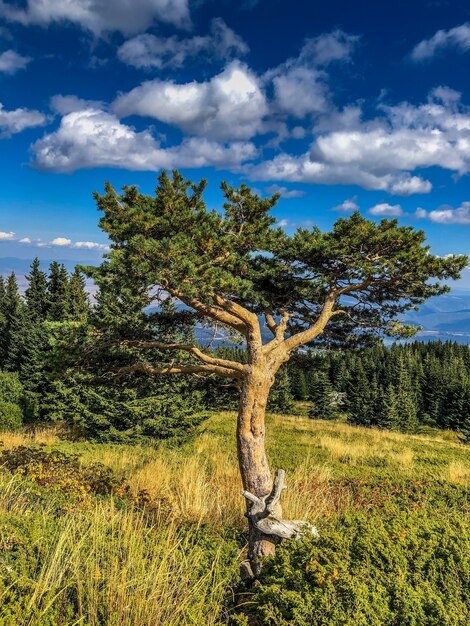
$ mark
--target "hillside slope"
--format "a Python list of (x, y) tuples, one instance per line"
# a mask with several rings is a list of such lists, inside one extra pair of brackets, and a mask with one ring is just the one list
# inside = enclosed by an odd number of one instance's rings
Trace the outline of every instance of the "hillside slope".
[[(269, 456), (273, 467), (286, 468), (288, 488), (283, 497), (285, 517), (308, 519), (319, 527), (321, 538), (285, 543), (257, 589), (245, 588), (237, 579), (239, 557), (243, 556), (245, 524), (235, 452), (235, 414), (225, 413), (213, 415), (199, 427), (195, 438), (180, 447), (108, 445), (66, 441), (50, 430), (34, 434), (0, 433), (5, 453), (2, 458), (14, 471), (0, 470), (0, 623), (39, 626), (74, 624), (136, 626), (228, 624), (262, 626), (361, 624), (465, 626), (470, 615), (469, 504), (470, 456), (468, 448), (452, 440), (452, 433), (442, 433), (437, 437), (409, 436), (298, 417), (270, 415), (267, 423)], [(94, 470), (100, 480), (90, 480), (90, 472), (71, 467), (60, 453), (80, 454), (80, 469), (100, 461), (113, 470), (112, 479), (102, 470)], [(41, 462), (18, 448), (43, 443)]]

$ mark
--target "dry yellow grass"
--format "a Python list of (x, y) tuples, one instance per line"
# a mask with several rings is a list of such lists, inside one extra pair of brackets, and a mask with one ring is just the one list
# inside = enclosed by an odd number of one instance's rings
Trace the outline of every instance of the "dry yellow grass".
[[(306, 519), (313, 522), (349, 507), (349, 491), (340, 492), (334, 485), (334, 481), (348, 475), (350, 468), (361, 472), (365, 478), (376, 468), (407, 477), (422, 476), (424, 471), (420, 464), (421, 457), (427, 455), (433, 457), (442, 449), (454, 449), (461, 453), (466, 449), (462, 445), (433, 439), (427, 436), (406, 436), (392, 432), (356, 427), (340, 423), (315, 421), (295, 416), (273, 416), (268, 419), (268, 447), (273, 467), (278, 467), (285, 455), (284, 442), (293, 447), (288, 456), (294, 456), (295, 464), (287, 475), (288, 489), (282, 494), (285, 517)], [(161, 450), (150, 460), (128, 476), (132, 491), (146, 490), (153, 497), (166, 499), (177, 519), (220, 524), (244, 524), (243, 513), (244, 502), (240, 496), (241, 485), (235, 451), (235, 415), (229, 413), (213, 418), (200, 436), (184, 450)], [(470, 469), (470, 455), (466, 461), (443, 462), (446, 469), (436, 469), (436, 479), (441, 473), (444, 480), (465, 485)]]
[[(283, 504), (286, 517), (301, 518), (314, 522), (320, 518), (348, 508), (348, 491), (343, 494), (333, 487), (335, 481), (355, 472), (367, 477), (374, 469), (388, 471), (406, 477), (437, 478), (460, 485), (470, 484), (470, 456), (463, 445), (427, 436), (409, 435), (351, 426), (345, 423), (316, 421), (296, 416), (271, 415), (268, 420), (268, 448), (273, 468), (284, 465), (284, 458), (292, 465), (288, 469), (287, 482), (288, 488), (283, 495)], [(244, 502), (240, 495), (241, 484), (235, 450), (235, 414), (226, 413), (221, 416), (215, 416), (203, 425), (201, 434), (192, 442), (180, 448), (86, 444), (77, 444), (76, 449), (85, 464), (100, 461), (125, 477), (134, 495), (145, 489), (152, 498), (165, 500), (175, 519), (199, 523), (208, 522), (223, 526), (244, 524)], [(58, 433), (52, 429), (29, 434), (13, 433), (0, 434), (6, 448), (33, 443), (57, 443)], [(440, 460), (439, 454), (453, 450), (461, 456), (453, 460), (444, 457)], [(433, 461), (427, 465), (422, 464), (423, 456)]]
[(10, 432), (0, 432), (0, 437), (1, 447), (4, 449), (10, 449), (17, 446), (26, 445), (39, 444), (52, 445), (56, 444), (59, 439), (59, 429), (54, 427), (39, 429), (28, 432), (26, 431)]

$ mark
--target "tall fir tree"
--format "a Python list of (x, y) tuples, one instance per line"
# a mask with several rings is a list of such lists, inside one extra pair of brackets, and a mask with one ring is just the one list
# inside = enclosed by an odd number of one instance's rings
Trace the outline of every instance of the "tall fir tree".
[(320, 370), (312, 374), (310, 378), (311, 382), (309, 392), (309, 398), (313, 404), (308, 416), (315, 419), (332, 420), (338, 418), (337, 406), (334, 399), (334, 390), (327, 373)]
[(45, 272), (41, 271), (39, 259), (37, 257), (32, 261), (30, 274), (27, 276), (28, 286), (25, 291), (25, 296), (28, 318), (32, 322), (42, 322), (47, 318), (48, 306), (49, 306), (47, 288), (47, 277)]
[(90, 309), (90, 305), (86, 289), (86, 284), (85, 279), (79, 268), (75, 268), (75, 269), (71, 276), (67, 286), (66, 303), (66, 315), (68, 320), (79, 322), (86, 322)]
[(21, 366), (23, 352), (24, 338), (27, 326), (25, 306), (19, 292), (16, 276), (12, 273), (7, 280), (3, 302), (3, 312), (5, 319), (2, 340), (2, 367), (9, 371), (18, 371)]
[(67, 303), (68, 281), (68, 274), (64, 265), (54, 261), (50, 265), (49, 272), (49, 276), (47, 288), (48, 294), (48, 318), (52, 321), (64, 321), (67, 316)]

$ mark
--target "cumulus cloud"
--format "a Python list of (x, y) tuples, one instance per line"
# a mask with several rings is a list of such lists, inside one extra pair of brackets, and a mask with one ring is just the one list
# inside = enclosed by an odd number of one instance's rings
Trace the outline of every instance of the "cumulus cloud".
[(293, 189), (288, 189), (287, 187), (276, 185), (278, 184), (274, 184), (269, 186), (265, 189), (267, 193), (272, 194), (280, 194), (282, 197), (287, 199), (292, 198), (297, 198), (302, 197), (306, 194), (303, 190)]
[(31, 60), (30, 57), (23, 56), (12, 50), (7, 50), (0, 54), (0, 72), (8, 74), (13, 74), (20, 70), (25, 68)]
[(24, 108), (19, 108), (9, 111), (4, 109), (2, 104), (0, 102), (0, 136), (7, 137), (13, 134), (18, 133), (28, 128), (36, 127), (44, 125), (47, 120), (46, 116), (38, 111)]
[(116, 167), (131, 170), (158, 170), (162, 168), (215, 166), (216, 167), (235, 167), (257, 155), (256, 148), (252, 143), (242, 142), (222, 144), (204, 139), (188, 138), (176, 146), (165, 148), (146, 130), (138, 132), (131, 127), (121, 123), (113, 114), (97, 109), (90, 108), (65, 114), (57, 130), (48, 134), (33, 144), (32, 149), (35, 156), (35, 166), (41, 170), (61, 172), (70, 172), (81, 168), (104, 167)]
[(126, 35), (131, 35), (143, 32), (156, 21), (161, 21), (181, 27), (188, 27), (190, 23), (188, 0), (121, 0), (115, 0), (108, 2), (101, 0), (27, 0), (25, 9), (0, 1), (0, 15), (9, 21), (16, 22), (26, 25), (33, 24), (45, 26), (55, 22), (72, 22), (98, 35), (106, 31), (119, 31)]
[(454, 209), (447, 207), (431, 211), (426, 215), (432, 222), (443, 224), (470, 224), (470, 201), (465, 201), (458, 208)]
[(329, 93), (326, 85), (323, 81), (323, 73), (314, 68), (310, 68), (301, 66), (295, 66), (286, 69), (273, 77), (273, 81), (275, 98), (275, 103), (280, 111), (284, 112), (298, 118), (302, 118), (309, 114), (326, 112), (329, 105)]
[(72, 244), (73, 249), (74, 248), (80, 249), (97, 250), (109, 250), (109, 246), (108, 245), (90, 241), (79, 241)]
[(391, 205), (388, 203), (380, 203), (368, 209), (368, 213), (374, 216), (390, 216), (397, 217), (403, 215), (403, 211), (401, 206), (397, 204), (395, 205)]
[(273, 159), (253, 166), (250, 171), (250, 177), (254, 180), (277, 180), (321, 184), (355, 184), (366, 189), (387, 191), (399, 195), (408, 195), (419, 192), (426, 193), (431, 190), (431, 183), (416, 176), (411, 176), (407, 173), (393, 173), (377, 174), (363, 169), (353, 163), (338, 164), (313, 160), (310, 153), (299, 156), (280, 154)]
[(331, 107), (329, 90), (326, 83), (327, 76), (324, 67), (334, 61), (349, 61), (357, 41), (358, 37), (337, 30), (306, 40), (298, 56), (290, 58), (284, 63), (266, 72), (264, 78), (266, 82), (272, 81), (274, 89), (274, 104), (278, 110), (298, 118), (302, 118), (310, 114), (316, 114), (325, 113)]
[(58, 247), (64, 246), (66, 247), (71, 245), (71, 240), (63, 237), (58, 237), (49, 242), (54, 246), (60, 246)]
[(411, 54), (411, 58), (415, 61), (422, 61), (431, 59), (437, 53), (447, 49), (453, 49), (462, 52), (470, 50), (470, 24), (468, 22), (448, 30), (439, 30), (430, 38), (422, 41), (416, 45)]
[(145, 82), (128, 93), (120, 95), (114, 103), (113, 107), (118, 116), (125, 117), (133, 114), (154, 118), (162, 122), (175, 126), (192, 135), (201, 135), (209, 139), (223, 140), (232, 139), (249, 139), (263, 130), (263, 119), (268, 111), (266, 98), (262, 91), (258, 78), (245, 65), (238, 62), (232, 62), (222, 72), (206, 82), (192, 82), (180, 84), (170, 81), (154, 80)]
[(19, 243), (24, 244), (31, 244), (32, 242), (31, 238), (27, 237), (22, 237), (24, 238), (19, 239)]
[(332, 208), (333, 211), (343, 212), (347, 213), (348, 212), (353, 212), (359, 210), (359, 206), (357, 202), (357, 198), (353, 197), (345, 200), (340, 204)]
[(65, 115), (69, 113), (83, 110), (88, 108), (99, 109), (104, 109), (104, 103), (100, 101), (90, 100), (86, 100), (73, 95), (65, 95), (57, 94), (52, 97), (50, 101), (50, 106), (53, 111), (62, 115)]
[(0, 231), (0, 241), (4, 241), (13, 240), (15, 237), (15, 233), (10, 231), (11, 232)]
[(211, 21), (210, 32), (207, 36), (196, 36), (185, 38), (180, 38), (176, 36), (166, 37), (160, 37), (150, 34), (141, 34), (125, 42), (118, 50), (118, 57), (122, 62), (135, 67), (145, 69), (162, 69), (168, 67), (182, 67), (187, 60), (202, 56), (209, 60), (220, 59), (226, 59), (234, 56), (246, 54), (249, 49), (246, 43), (231, 29), (227, 26), (223, 19), (217, 17)]
[(426, 210), (421, 207), (418, 207), (413, 214), (415, 218), (419, 219), (423, 219), (427, 217), (427, 213)]
[[(253, 168), (251, 175), (254, 179), (333, 184), (356, 184), (367, 189), (385, 190), (398, 195), (407, 195), (430, 192), (432, 186), (430, 181), (412, 172), (436, 166), (463, 175), (470, 171), (470, 110), (460, 103), (460, 94), (446, 87), (439, 87), (431, 92), (426, 104), (414, 105), (405, 102), (394, 106), (381, 105), (379, 110), (381, 114), (370, 120), (363, 122), (356, 107), (343, 116), (339, 114), (328, 116), (313, 128), (317, 136), (306, 153), (299, 155), (280, 153), (272, 159)], [(342, 122), (338, 130), (338, 118)]]

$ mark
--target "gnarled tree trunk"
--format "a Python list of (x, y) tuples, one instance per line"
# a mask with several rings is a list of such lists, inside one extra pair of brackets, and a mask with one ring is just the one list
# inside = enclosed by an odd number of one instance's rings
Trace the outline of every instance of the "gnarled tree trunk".
[[(265, 450), (265, 412), (270, 389), (272, 383), (265, 373), (250, 374), (243, 383), (240, 394), (240, 401), (237, 428), (237, 448), (240, 471), (244, 490), (259, 498), (268, 496), (272, 490), (273, 482)], [(262, 533), (254, 524), (249, 514), (251, 503), (247, 499), (247, 515), (249, 527), (248, 557), (254, 574), (258, 575), (260, 562), (264, 556), (274, 555), (276, 544), (280, 542), (277, 536)], [(281, 517), (280, 504), (275, 512)]]
[(242, 494), (246, 500), (247, 508), (246, 515), (249, 525), (248, 555), (249, 565), (245, 574), (256, 577), (261, 573), (263, 557), (275, 555), (276, 546), (283, 538), (295, 538), (306, 532), (318, 535), (316, 528), (301, 520), (283, 520), (280, 498), (284, 485), (285, 472), (279, 469), (273, 482), (265, 450), (265, 413), (269, 394), (274, 378), (270, 366), (262, 369), (252, 368), (250, 373), (244, 380), (241, 388), (237, 432), (237, 446), (240, 471), (244, 488)]

